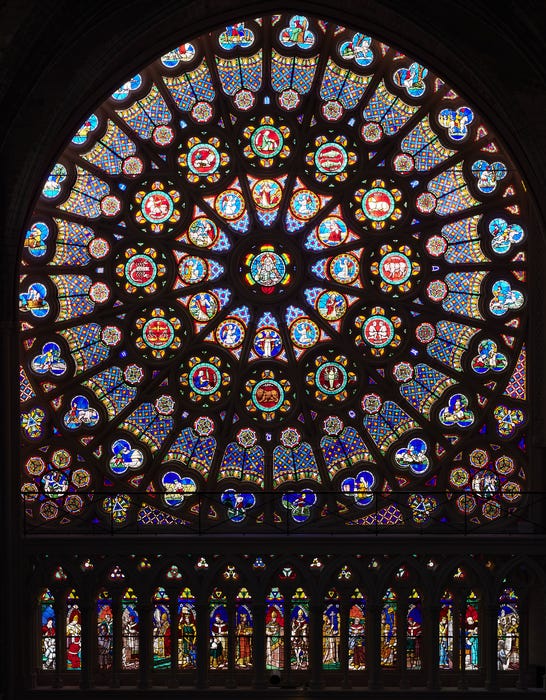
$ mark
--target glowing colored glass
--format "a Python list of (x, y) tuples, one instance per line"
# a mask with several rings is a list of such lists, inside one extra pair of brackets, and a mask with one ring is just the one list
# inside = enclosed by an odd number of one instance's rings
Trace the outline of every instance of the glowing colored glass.
[[(220, 492), (228, 527), (254, 528), (267, 514), (255, 492), (237, 489), (229, 480), (243, 480), (257, 490), (306, 479), (316, 486), (280, 498), (286, 513), (297, 524), (308, 522), (324, 490), (341, 492), (331, 527), (441, 527), (496, 524), (523, 510), (527, 475), (523, 439), (528, 418), (525, 342), (527, 226), (521, 178), (479, 115), (427, 68), (378, 42), (375, 37), (307, 15), (285, 14), (236, 22), (172, 49), (125, 82), (81, 124), (47, 176), (24, 232), (20, 266), (22, 493), (29, 526), (94, 527), (95, 518), (114, 527), (126, 526), (136, 508), (139, 527), (215, 526), (217, 514), (194, 509), (200, 491)], [(422, 483), (444, 478), (455, 495), (444, 502), (420, 492)], [(374, 490), (399, 491), (400, 479), (409, 494), (373, 513)], [(194, 425), (214, 410), (215, 429), (204, 435)], [(86, 498), (102, 488), (104, 462), (113, 485), (101, 499)], [(66, 437), (69, 462), (57, 465), (52, 457)], [(336, 418), (343, 428), (320, 434), (314, 427)], [(484, 467), (468, 463), (475, 449), (489, 454)], [(297, 445), (282, 440), (285, 428), (299, 433)], [(501, 473), (505, 460), (513, 460), (511, 473)]]

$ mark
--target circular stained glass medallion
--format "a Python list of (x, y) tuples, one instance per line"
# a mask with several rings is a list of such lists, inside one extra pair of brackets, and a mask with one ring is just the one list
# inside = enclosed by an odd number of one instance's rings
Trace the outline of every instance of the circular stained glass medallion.
[(130, 283), (138, 287), (146, 287), (155, 280), (157, 271), (157, 266), (155, 262), (149, 255), (143, 254), (135, 254), (129, 258), (125, 266), (125, 276)]
[(142, 200), (141, 205), (142, 212), (147, 221), (154, 223), (162, 223), (168, 220), (171, 216), (174, 210), (174, 203), (170, 195), (167, 192), (153, 191), (146, 194)]
[(365, 193), (361, 203), (363, 211), (368, 218), (377, 221), (383, 221), (389, 218), (395, 210), (395, 203), (394, 198), (390, 192), (383, 188), (374, 188)]
[(251, 144), (253, 149), (257, 155), (263, 158), (272, 158), (279, 154), (282, 149), (284, 141), (283, 137), (279, 129), (270, 125), (264, 125), (259, 127), (252, 133), (251, 140)]
[(146, 322), (142, 330), (142, 335), (147, 345), (154, 349), (163, 349), (169, 347), (172, 343), (175, 337), (175, 330), (172, 324), (169, 320), (162, 318), (153, 318)]

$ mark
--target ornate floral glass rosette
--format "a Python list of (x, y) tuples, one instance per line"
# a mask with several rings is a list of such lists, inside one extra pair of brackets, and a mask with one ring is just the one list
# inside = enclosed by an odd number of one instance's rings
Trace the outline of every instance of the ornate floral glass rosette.
[[(505, 525), (526, 506), (526, 211), (520, 176), (476, 110), (430, 70), (363, 32), (291, 13), (240, 22), (181, 45), (129, 79), (83, 122), (51, 168), (26, 229), (20, 267), (22, 491), (28, 525), (74, 528), (104, 522), (122, 527), (191, 529), (197, 518), (218, 528), (250, 528), (283, 521), (295, 527), (386, 528)], [(198, 505), (201, 492), (217, 493), (205, 510)], [(271, 509), (259, 494), (278, 491)]]

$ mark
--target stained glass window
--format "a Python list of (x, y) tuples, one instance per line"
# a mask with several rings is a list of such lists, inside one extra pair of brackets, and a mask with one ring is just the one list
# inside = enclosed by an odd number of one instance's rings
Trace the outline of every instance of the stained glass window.
[(214, 670), (223, 669), (227, 668), (229, 656), (229, 623), (227, 607), (227, 600), (220, 589), (214, 589), (210, 597), (210, 668)]
[(407, 614), (406, 641), (406, 663), (407, 669), (414, 670), (419, 670), (422, 666), (422, 639), (423, 631), (422, 627), (423, 621), (421, 599), (419, 592), (414, 588), (409, 595)]
[(519, 602), (517, 594), (513, 588), (507, 587), (502, 592), (499, 598), (499, 604), (497, 622), (498, 656), (498, 669), (503, 671), (514, 670), (518, 670), (520, 661), (519, 654), (520, 621), (519, 614)]
[(56, 646), (56, 614), (54, 608), (55, 600), (50, 590), (46, 589), (41, 595), (39, 600), (40, 610), (41, 640), (41, 666), (42, 670), (55, 670), (57, 661)]
[(195, 598), (189, 588), (184, 588), (181, 592), (178, 599), (179, 632), (178, 666), (180, 670), (196, 668), (196, 615)]
[(156, 589), (153, 598), (153, 667), (158, 670), (170, 668), (171, 664), (171, 630), (170, 599), (164, 588), (160, 587)]
[[(76, 529), (107, 527), (162, 528), (257, 528), (283, 521), (290, 527), (365, 528), (463, 527), (502, 523), (525, 507), (526, 467), (526, 213), (522, 182), (506, 153), (475, 108), (429, 69), (366, 33), (313, 17), (290, 13), (245, 20), (202, 36), (165, 53), (120, 86), (84, 120), (51, 168), (28, 224), (20, 265), (22, 490), (28, 527)], [(198, 507), (202, 492), (220, 494), (211, 509)], [(279, 491), (274, 509), (264, 508), (263, 491)], [(336, 495), (323, 510), (326, 492)]]
[(270, 670), (281, 670), (284, 666), (284, 649), (285, 615), (284, 598), (278, 588), (274, 587), (270, 591), (267, 597), (266, 602), (266, 668)]
[(348, 641), (349, 655), (349, 661), (348, 665), (350, 670), (360, 670), (366, 668), (366, 617), (367, 611), (365, 598), (358, 588), (352, 594), (349, 616)]
[(292, 598), (290, 642), (291, 644), (291, 668), (294, 670), (306, 670), (309, 666), (309, 602), (305, 593), (302, 588), (297, 588)]
[(111, 670), (113, 663), (113, 620), (112, 601), (111, 597), (107, 591), (101, 591), (97, 598), (97, 650), (98, 666), (100, 670)]
[(66, 670), (80, 670), (81, 666), (81, 611), (79, 605), (79, 598), (75, 590), (71, 589), (67, 595), (66, 618)]
[(397, 660), (397, 627), (398, 623), (397, 614), (397, 596), (395, 592), (389, 588), (384, 595), (381, 616), (381, 665), (384, 667), (395, 667)]
[(478, 670), (479, 666), (479, 655), (480, 651), (479, 644), (479, 599), (477, 595), (474, 591), (470, 591), (467, 597), (463, 623), (465, 643), (464, 646), (464, 665), (467, 670)]
[(122, 635), (122, 657), (121, 661), (123, 670), (130, 670), (139, 668), (139, 615), (137, 605), (137, 598), (132, 588), (128, 588), (124, 593), (121, 600), (122, 614), (122, 623), (121, 627)]
[(244, 669), (248, 669), (252, 667), (252, 645), (253, 623), (253, 617), (251, 609), (251, 596), (246, 588), (242, 588), (237, 595), (236, 600), (236, 658), (235, 660), (236, 668)]
[(455, 605), (452, 593), (449, 591), (445, 591), (442, 596), (439, 617), (439, 665), (440, 669), (454, 669), (454, 625)]
[(340, 605), (339, 596), (336, 590), (332, 589), (328, 593), (325, 599), (322, 623), (322, 651), (323, 669), (328, 669), (336, 670), (340, 668)]

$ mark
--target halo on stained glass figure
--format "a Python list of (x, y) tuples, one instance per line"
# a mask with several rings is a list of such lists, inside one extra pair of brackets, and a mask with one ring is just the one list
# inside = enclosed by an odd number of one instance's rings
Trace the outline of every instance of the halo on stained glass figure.
[[(528, 221), (525, 191), (516, 168), (480, 113), (428, 67), (383, 43), (365, 28), (336, 26), (317, 17), (288, 12), (231, 24), (175, 47), (126, 80), (80, 124), (48, 173), (24, 231), (20, 267), (22, 492), (28, 526), (71, 529), (97, 525), (188, 531), (193, 527), (259, 528), (267, 516), (295, 527), (340, 529), (504, 526), (526, 508), (528, 403), (526, 338)], [(258, 492), (271, 486), (279, 491), (278, 507), (268, 514)], [(195, 507), (201, 490), (218, 493), (218, 506), (202, 512)], [(403, 491), (400, 504), (382, 505), (381, 492)], [(364, 648), (355, 640), (354, 664), (364, 666)], [(340, 496), (321, 515), (324, 491)], [(442, 502), (429, 492), (445, 488), (449, 497)], [(331, 646), (326, 665), (336, 664)], [(58, 462), (59, 446), (69, 457)], [(108, 493), (95, 498), (105, 482)]]

